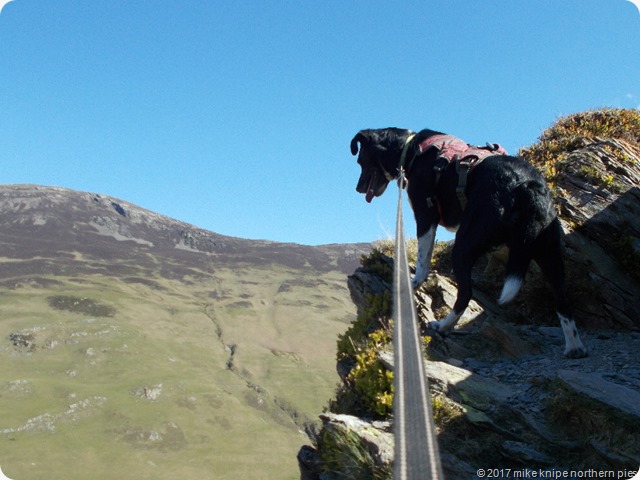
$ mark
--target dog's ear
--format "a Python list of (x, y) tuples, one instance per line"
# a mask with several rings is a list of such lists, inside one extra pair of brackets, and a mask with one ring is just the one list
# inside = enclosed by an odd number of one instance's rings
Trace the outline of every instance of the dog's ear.
[(370, 135), (367, 131), (363, 130), (357, 133), (351, 141), (350, 147), (351, 149), (351, 153), (355, 156), (358, 152), (358, 142), (362, 146), (369, 142), (371, 140)]

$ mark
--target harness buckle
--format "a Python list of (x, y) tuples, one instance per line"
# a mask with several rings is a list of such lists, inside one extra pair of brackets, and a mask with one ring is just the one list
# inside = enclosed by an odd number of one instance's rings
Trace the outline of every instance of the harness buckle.
[(449, 161), (446, 157), (440, 156), (439, 156), (436, 161), (433, 168), (435, 172), (439, 174), (449, 165)]
[(406, 178), (405, 173), (404, 167), (401, 166), (398, 171), (398, 175), (397, 179), (398, 183), (398, 187), (403, 190), (407, 188), (408, 182)]

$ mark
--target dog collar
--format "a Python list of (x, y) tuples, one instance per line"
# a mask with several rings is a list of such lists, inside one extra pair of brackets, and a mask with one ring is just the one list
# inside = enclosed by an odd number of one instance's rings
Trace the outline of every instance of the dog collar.
[(406, 162), (406, 157), (410, 143), (416, 135), (417, 134), (413, 133), (406, 138), (404, 146), (401, 155), (400, 161), (398, 167), (398, 171), (399, 171), (404, 168), (405, 160)]

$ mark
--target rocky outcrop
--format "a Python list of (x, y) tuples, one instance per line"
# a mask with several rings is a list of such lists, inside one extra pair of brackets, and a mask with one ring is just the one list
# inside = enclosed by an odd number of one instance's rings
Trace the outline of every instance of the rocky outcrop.
[[(589, 356), (579, 360), (562, 358), (563, 334), (555, 319), (552, 294), (533, 265), (517, 301), (507, 307), (499, 307), (495, 301), (502, 285), (505, 253), (499, 250), (486, 256), (474, 269), (474, 299), (454, 332), (446, 337), (431, 335), (426, 328), (427, 322), (442, 318), (454, 304), (456, 289), (448, 263), (450, 245), (439, 245), (432, 277), (415, 295), (426, 344), (425, 362), (446, 479), (476, 479), (478, 469), (506, 468), (514, 470), (565, 471), (569, 478), (579, 478), (587, 469), (627, 472), (620, 478), (630, 478), (640, 464), (640, 170), (640, 112), (606, 111), (584, 113), (563, 119), (542, 135), (540, 143), (520, 152), (544, 171), (555, 193), (565, 236), (568, 283)], [(299, 456), (303, 480), (390, 478), (393, 439), (391, 411), (393, 356), (390, 352), (389, 299), (393, 254), (389, 246), (378, 246), (349, 279), (350, 294), (358, 310), (358, 319), (338, 342), (338, 371), (342, 381), (312, 445), (302, 449)], [(600, 122), (598, 129), (589, 123)]]

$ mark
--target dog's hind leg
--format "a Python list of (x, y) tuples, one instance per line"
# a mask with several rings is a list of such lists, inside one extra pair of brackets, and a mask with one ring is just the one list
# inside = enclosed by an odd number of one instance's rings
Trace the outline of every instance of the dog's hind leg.
[(557, 300), (557, 314), (564, 334), (565, 344), (564, 356), (568, 358), (582, 358), (587, 356), (587, 350), (582, 342), (574, 321), (571, 306), (565, 289), (565, 275), (560, 236), (560, 222), (556, 219), (541, 234), (537, 240), (534, 250), (534, 259), (551, 285)]

